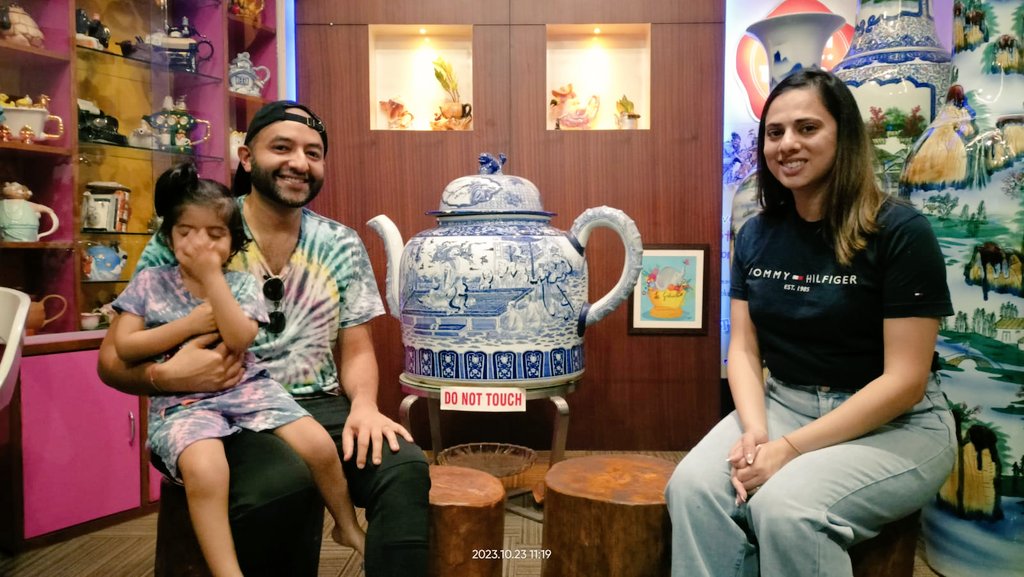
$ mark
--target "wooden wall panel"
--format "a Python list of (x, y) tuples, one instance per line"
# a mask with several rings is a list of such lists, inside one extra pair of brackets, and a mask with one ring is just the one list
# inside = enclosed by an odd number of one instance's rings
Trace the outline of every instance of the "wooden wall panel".
[(503, 0), (320, 0), (314, 1), (304, 0), (295, 3), (296, 21), (299, 25), (311, 23), (360, 24), (503, 24), (508, 23), (511, 0)]
[(582, 0), (578, 1), (550, 0), (511, 0), (510, 24), (566, 24), (627, 23), (724, 23), (725, 2), (721, 0)]
[[(719, 2), (700, 2), (685, 17), (719, 19), (711, 22), (651, 24), (651, 129), (634, 131), (549, 131), (545, 129), (549, 88), (545, 86), (545, 25), (474, 26), (474, 130), (470, 132), (370, 131), (369, 126), (369, 63), (367, 22), (342, 25), (304, 24), (297, 28), (299, 98), (323, 115), (331, 138), (326, 187), (312, 208), (357, 229), (367, 245), (382, 291), (385, 262), (383, 244), (363, 223), (381, 212), (393, 218), (405, 237), (436, 225), (424, 212), (435, 209), (446, 183), (475, 171), (478, 152), (506, 152), (510, 158), (504, 172), (530, 179), (540, 188), (546, 209), (557, 213), (551, 224), (565, 231), (585, 208), (606, 204), (623, 210), (636, 221), (646, 243), (702, 243), (710, 246), (707, 286), (707, 334), (683, 336), (628, 335), (625, 305), (586, 331), (586, 374), (576, 392), (567, 397), (572, 411), (568, 444), (574, 449), (689, 449), (719, 418), (720, 228), (721, 209), (720, 174), (724, 29)], [(547, 401), (533, 401), (525, 414), (444, 413), (442, 429), (445, 445), (476, 441), (510, 441), (541, 449), (549, 448), (553, 410)], [(386, 316), (372, 322), (381, 370), (380, 407), (394, 417), (402, 396), (396, 380), (402, 369), (402, 347), (398, 321)], [(588, 244), (592, 302), (609, 290), (620, 274), (623, 252), (616, 234), (598, 229)], [(304, 19), (341, 10), (348, 17), (382, 17), (376, 2), (337, 3), (311, 0), (301, 4)], [(423, 402), (413, 408), (413, 432), (421, 446), (430, 446)], [(388, 14), (388, 23), (414, 23), (414, 17)], [(508, 0), (513, 12), (533, 0)], [(426, 23), (449, 23), (435, 18), (423, 18)], [(567, 3), (603, 6), (607, 2)], [(539, 12), (560, 19), (556, 12)]]

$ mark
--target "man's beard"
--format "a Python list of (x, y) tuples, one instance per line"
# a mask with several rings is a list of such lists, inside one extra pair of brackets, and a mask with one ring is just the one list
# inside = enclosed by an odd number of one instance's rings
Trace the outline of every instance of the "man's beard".
[(307, 176), (309, 191), (305, 199), (295, 201), (283, 196), (278, 185), (276, 184), (274, 172), (262, 168), (253, 160), (250, 177), (251, 183), (254, 189), (265, 198), (283, 206), (291, 208), (301, 208), (310, 203), (319, 193), (323, 184), (323, 180), (317, 180)]

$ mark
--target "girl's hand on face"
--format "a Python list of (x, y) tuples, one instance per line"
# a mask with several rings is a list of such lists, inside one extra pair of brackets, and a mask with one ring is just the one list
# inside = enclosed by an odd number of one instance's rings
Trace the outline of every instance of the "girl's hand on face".
[(175, 255), (183, 269), (188, 275), (201, 282), (215, 275), (222, 274), (222, 262), (213, 242), (204, 231), (199, 228), (177, 242), (175, 248)]
[(187, 316), (189, 326), (192, 330), (194, 335), (216, 332), (218, 330), (213, 312), (212, 307), (209, 303), (204, 302), (193, 309)]

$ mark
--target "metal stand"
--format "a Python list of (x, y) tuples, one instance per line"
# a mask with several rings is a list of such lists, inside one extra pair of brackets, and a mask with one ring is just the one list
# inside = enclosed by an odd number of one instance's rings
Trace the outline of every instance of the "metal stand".
[[(545, 398), (549, 399), (555, 406), (556, 410), (553, 427), (552, 444), (549, 466), (563, 460), (568, 430), (570, 411), (565, 396), (574, 391), (579, 379), (555, 385), (523, 387), (527, 401)], [(399, 378), (402, 391), (408, 393), (401, 403), (399, 409), (400, 422), (406, 429), (412, 431), (409, 415), (410, 409), (417, 399), (423, 397), (427, 399), (428, 416), (435, 462), (443, 447), (440, 426), (440, 415), (441, 385), (432, 385), (411, 381), (402, 374)], [(518, 383), (510, 383), (511, 387)]]

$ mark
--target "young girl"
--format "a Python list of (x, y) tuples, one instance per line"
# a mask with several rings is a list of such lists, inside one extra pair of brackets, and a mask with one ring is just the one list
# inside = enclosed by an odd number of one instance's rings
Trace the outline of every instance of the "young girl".
[(151, 397), (148, 434), (150, 447), (172, 475), (184, 483), (195, 532), (210, 569), (215, 577), (242, 576), (235, 552), (228, 519), (229, 469), (221, 439), (241, 429), (272, 431), (290, 445), (308, 465), (336, 525), (331, 535), (335, 541), (363, 552), (365, 535), (357, 523), (337, 450), (329, 435), (247, 351), (258, 332), (258, 323), (267, 323), (269, 318), (254, 277), (247, 273), (224, 270), (225, 263), (247, 243), (238, 206), (223, 184), (199, 178), (195, 167), (190, 162), (165, 171), (156, 182), (155, 212), (164, 219), (161, 229), (179, 264), (141, 269), (113, 305), (120, 315), (113, 337), (118, 355), (129, 364), (168, 354), (194, 336), (216, 331), (232, 353), (246, 356), (244, 379), (234, 388), (211, 393), (178, 394)]

